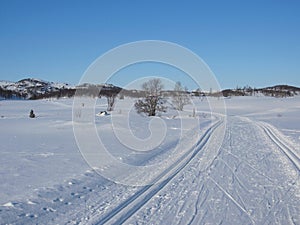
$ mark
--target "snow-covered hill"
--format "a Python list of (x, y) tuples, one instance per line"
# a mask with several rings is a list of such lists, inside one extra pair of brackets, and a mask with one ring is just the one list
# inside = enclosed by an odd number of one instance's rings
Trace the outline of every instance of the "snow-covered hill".
[[(111, 84), (89, 84), (85, 83), (77, 86), (71, 85), (67, 83), (58, 83), (45, 81), (38, 79), (28, 78), (16, 82), (4, 81), (0, 81), (0, 98), (9, 99), (28, 99), (32, 100), (46, 98), (74, 97), (76, 90), (79, 90), (78, 94), (98, 96), (99, 94), (104, 95), (110, 95), (111, 93), (118, 94), (122, 89)], [(101, 89), (101, 93), (99, 92)]]
[(226, 97), (231, 96), (262, 96), (281, 97), (291, 97), (300, 94), (300, 88), (292, 86), (286, 85), (276, 85), (274, 86), (262, 88), (255, 88), (247, 87), (232, 89), (227, 89), (222, 91), (222, 95)]
[(13, 99), (36, 99), (48, 97), (59, 97), (67, 95), (71, 95), (75, 87), (66, 83), (57, 83), (45, 81), (39, 79), (27, 78), (16, 82), (0, 81), (0, 96), (8, 99), (12, 98)]

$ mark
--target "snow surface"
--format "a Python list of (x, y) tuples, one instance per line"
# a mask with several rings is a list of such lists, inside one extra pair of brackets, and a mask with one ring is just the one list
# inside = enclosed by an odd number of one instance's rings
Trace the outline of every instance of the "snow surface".
[[(91, 168), (82, 155), (74, 137), (72, 114), (73, 99), (22, 101), (0, 101), (0, 224), (183, 224), (300, 224), (300, 186), (299, 173), (300, 151), (300, 98), (242, 97), (224, 98), (227, 108), (227, 117), (210, 114), (210, 105), (222, 100), (217, 98), (201, 99), (193, 98), (194, 105), (187, 105), (182, 113), (171, 110), (154, 119), (137, 115), (132, 108), (133, 99), (118, 100), (115, 110), (105, 117), (96, 116), (97, 112), (106, 110), (106, 99), (99, 99), (96, 103), (93, 115), (95, 128), (104, 145), (118, 162), (143, 168), (154, 166), (151, 173), (120, 171), (114, 178), (101, 176), (99, 168)], [(161, 139), (154, 134), (162, 132), (165, 134), (159, 145), (149, 143), (143, 148), (155, 148), (145, 152), (132, 151), (127, 147), (132, 143), (131, 134), (140, 140)], [(142, 182), (157, 176), (161, 178), (160, 182), (143, 186), (131, 185), (113, 182), (113, 178), (129, 182)], [(85, 110), (73, 112), (78, 120), (84, 119)], [(32, 108), (38, 118), (30, 119), (29, 113)], [(89, 143), (90, 131), (86, 131), (86, 142)], [(196, 117), (193, 117), (193, 107), (196, 107)], [(142, 148), (137, 140), (135, 148)], [(225, 128), (224, 141), (221, 135)], [(130, 126), (130, 136), (127, 130)]]

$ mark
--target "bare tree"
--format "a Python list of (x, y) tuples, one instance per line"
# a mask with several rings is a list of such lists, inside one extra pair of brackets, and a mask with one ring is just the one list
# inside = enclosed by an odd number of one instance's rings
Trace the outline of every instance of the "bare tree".
[(107, 105), (107, 111), (113, 111), (114, 109), (115, 104), (116, 100), (116, 96), (118, 95), (115, 94), (111, 94), (106, 96), (107, 98), (108, 107)]
[(176, 82), (175, 87), (173, 92), (172, 101), (173, 104), (177, 110), (182, 111), (184, 106), (191, 103), (190, 100), (188, 93), (187, 87), (183, 88), (180, 81)]
[(99, 95), (102, 95), (106, 97), (107, 99), (107, 111), (113, 111), (115, 106), (116, 102), (117, 95), (121, 92), (122, 89), (118, 87), (112, 85), (106, 84), (106, 85), (101, 87), (100, 90)]
[(167, 111), (165, 106), (163, 106), (164, 102), (161, 92), (163, 88), (163, 85), (160, 79), (155, 78), (148, 81), (142, 84), (142, 88), (145, 93), (145, 97), (144, 99), (140, 99), (135, 103), (135, 107), (138, 113), (144, 113), (148, 115), (149, 116), (155, 116), (157, 111), (163, 112)]

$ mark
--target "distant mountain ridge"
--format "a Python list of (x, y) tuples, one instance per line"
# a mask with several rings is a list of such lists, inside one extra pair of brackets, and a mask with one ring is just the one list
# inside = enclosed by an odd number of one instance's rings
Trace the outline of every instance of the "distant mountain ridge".
[[(122, 90), (122, 96), (140, 97), (143, 96), (143, 92), (135, 90), (126, 90), (111, 84), (89, 84), (87, 83), (76, 86), (65, 83), (55, 83), (33, 78), (27, 78), (16, 82), (4, 81), (0, 81), (0, 98), (9, 99), (30, 99), (30, 100), (46, 98), (50, 98), (73, 97), (76, 92), (82, 95), (95, 96), (110, 96), (119, 94)], [(300, 94), (300, 88), (298, 87), (286, 85), (276, 85), (271, 87), (259, 88), (253, 88), (246, 86), (242, 88), (228, 89), (223, 90), (220, 92), (204, 92), (199, 90), (190, 92), (189, 93), (194, 96), (213, 96), (218, 97), (222, 96), (226, 97), (237, 96), (261, 96), (284, 97), (290, 97)], [(166, 91), (162, 94), (172, 94), (172, 91)]]
[(287, 85), (274, 85), (276, 86), (272, 86), (263, 88), (252, 88), (248, 86), (246, 86), (243, 88), (230, 89), (222, 90), (222, 94), (224, 97), (237, 96), (258, 96), (263, 95), (261, 96), (281, 97), (291, 97), (300, 94), (300, 88), (298, 87)]
[(72, 86), (66, 83), (57, 83), (45, 81), (38, 79), (31, 78), (27, 78), (16, 82), (4, 81), (0, 81), (0, 97), (7, 99), (35, 99), (51, 97), (55, 97), (72, 96), (72, 90), (75, 90), (75, 86)]
[(97, 84), (99, 85), (85, 83), (77, 86), (71, 85), (67, 83), (55, 83), (33, 78), (27, 78), (16, 82), (6, 81), (0, 81), (0, 98), (9, 99), (21, 99), (32, 100), (46, 98), (50, 98), (73, 97), (78, 90), (77, 94), (92, 96), (106, 95), (104, 96), (116, 95), (123, 89), (111, 84)]

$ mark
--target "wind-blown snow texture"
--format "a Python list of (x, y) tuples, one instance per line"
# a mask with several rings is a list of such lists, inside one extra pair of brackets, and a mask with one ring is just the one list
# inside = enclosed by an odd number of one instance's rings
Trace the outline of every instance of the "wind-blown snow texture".
[[(193, 106), (187, 106), (182, 114), (175, 116), (172, 111), (162, 117), (168, 127), (166, 138), (161, 147), (155, 150), (155, 154), (150, 153), (140, 157), (125, 150), (111, 132), (111, 115), (100, 117), (95, 116), (95, 124), (98, 132), (102, 132), (103, 143), (114, 151), (111, 153), (123, 162), (141, 166), (156, 163), (166, 159), (172, 154), (172, 150), (177, 144), (180, 133), (179, 125), (181, 120), (195, 125), (200, 120), (200, 126), (194, 126), (192, 132), (200, 134), (185, 136), (186, 143), (192, 143), (193, 149), (181, 149), (187, 154), (175, 165), (168, 165), (165, 170), (169, 175), (167, 179), (153, 185), (138, 187), (117, 184), (98, 175), (84, 160), (75, 142), (72, 125), (72, 99), (27, 101), (0, 101), (0, 224), (178, 224), (300, 224), (300, 181), (299, 177), (300, 153), (300, 98), (235, 97), (230, 99), (225, 99), (228, 115), (226, 120), (220, 116), (210, 117), (208, 100), (193, 99), (198, 111), (197, 118), (192, 118)], [(148, 118), (142, 117), (130, 111), (132, 132), (141, 139), (149, 136)], [(118, 100), (114, 114), (118, 118), (126, 117), (133, 99)], [(106, 109), (104, 98), (97, 102), (95, 114)], [(221, 131), (224, 127), (227, 119), (224, 141), (219, 139)], [(28, 116), (32, 108), (38, 117), (31, 120)], [(222, 141), (221, 148), (212, 152), (212, 148)], [(216, 97), (209, 101), (219, 101)]]

